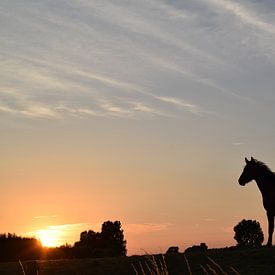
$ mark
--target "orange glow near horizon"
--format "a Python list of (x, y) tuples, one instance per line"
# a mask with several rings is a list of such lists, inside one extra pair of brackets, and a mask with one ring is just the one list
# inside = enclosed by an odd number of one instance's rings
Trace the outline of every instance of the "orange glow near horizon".
[(56, 247), (62, 245), (62, 237), (63, 233), (61, 230), (51, 229), (43, 229), (45, 230), (40, 230), (36, 231), (36, 237), (40, 240), (43, 247)]

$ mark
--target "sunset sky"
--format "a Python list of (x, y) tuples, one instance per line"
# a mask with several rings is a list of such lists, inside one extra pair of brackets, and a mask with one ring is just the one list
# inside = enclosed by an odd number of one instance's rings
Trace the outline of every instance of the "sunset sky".
[(265, 162), (275, 171), (275, 1), (235, 0), (112, 0), (1, 0), (0, 5), (0, 125), (1, 129), (0, 148), (0, 232), (13, 232), (19, 235), (43, 236), (44, 233), (52, 236), (54, 244), (75, 243), (81, 231), (89, 229), (99, 231), (103, 222), (109, 220), (120, 220), (127, 240), (128, 254), (165, 252), (169, 246), (176, 245), (182, 250), (191, 245), (206, 242), (211, 248), (234, 245), (233, 228), (242, 218), (259, 220), (266, 234), (266, 219), (259, 192), (254, 182), (244, 187), (239, 186), (237, 181), (244, 165), (244, 157), (252, 156)]

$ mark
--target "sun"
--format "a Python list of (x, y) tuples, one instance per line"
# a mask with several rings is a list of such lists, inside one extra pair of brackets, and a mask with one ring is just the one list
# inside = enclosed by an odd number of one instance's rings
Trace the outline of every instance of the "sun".
[(62, 233), (60, 230), (50, 229), (47, 229), (43, 230), (38, 230), (36, 233), (37, 238), (39, 239), (44, 247), (56, 247), (60, 245), (60, 244)]

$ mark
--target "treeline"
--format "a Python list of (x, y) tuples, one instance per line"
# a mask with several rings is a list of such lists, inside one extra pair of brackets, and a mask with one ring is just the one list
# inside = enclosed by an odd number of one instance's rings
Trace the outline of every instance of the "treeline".
[(28, 260), (45, 259), (80, 258), (103, 257), (125, 256), (127, 251), (126, 248), (126, 241), (119, 221), (107, 221), (102, 224), (101, 232), (96, 232), (92, 230), (81, 232), (80, 236), (80, 240), (76, 242), (73, 246), (67, 244), (59, 247), (51, 248), (44, 248), (39, 240), (32, 238), (20, 237), (9, 233), (0, 235), (0, 261)]
[(43, 248), (39, 240), (38, 240), (34, 238), (20, 237), (15, 235), (16, 234), (7, 233), (9, 234), (0, 234), (0, 260), (3, 261), (17, 260), (21, 259), (28, 260), (38, 259), (42, 258), (43, 252)]

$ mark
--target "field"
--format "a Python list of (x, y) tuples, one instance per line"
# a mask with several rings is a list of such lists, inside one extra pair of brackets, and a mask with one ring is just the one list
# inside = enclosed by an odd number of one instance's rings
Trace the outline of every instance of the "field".
[[(37, 261), (37, 266), (38, 274), (44, 275), (67, 274), (65, 275), (75, 274), (106, 275), (119, 274), (123, 275), (148, 274), (192, 274), (219, 274), (275, 274), (275, 248), (259, 248), (261, 249), (232, 250), (228, 249), (210, 250), (206, 252), (194, 252), (186, 254), (181, 253), (177, 254), (161, 255), (150, 256), (150, 255), (115, 258), (93, 259), (54, 260), (50, 261)], [(13, 262), (9, 263), (0, 263), (0, 275), (24, 274), (19, 262)], [(27, 275), (28, 262), (23, 262), (22, 264)], [(30, 265), (35, 265), (33, 261)]]

